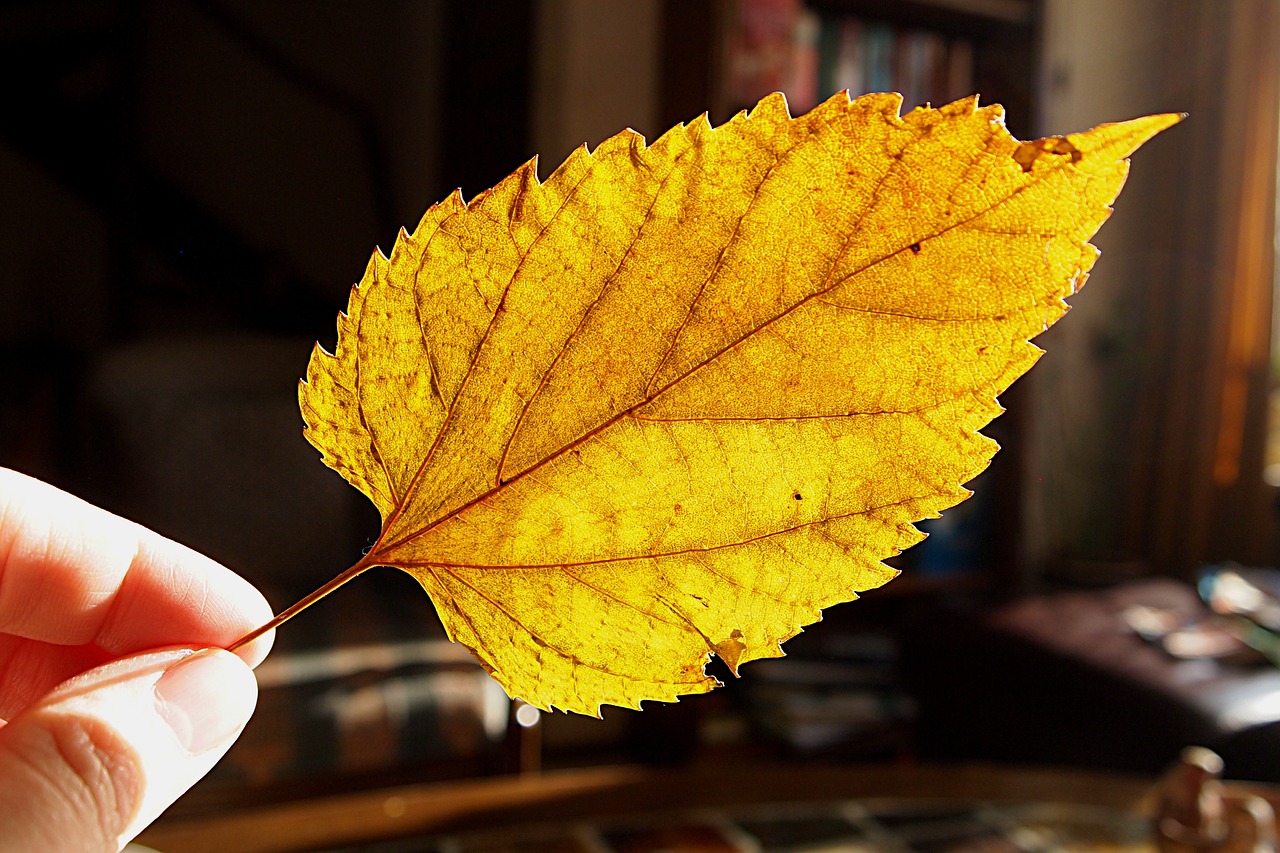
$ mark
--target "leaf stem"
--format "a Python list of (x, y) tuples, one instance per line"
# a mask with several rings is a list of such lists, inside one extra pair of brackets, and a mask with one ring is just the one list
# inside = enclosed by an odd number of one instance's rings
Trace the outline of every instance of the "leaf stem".
[(251, 631), (227, 647), (227, 651), (233, 652), (271, 630), (281, 625), (359, 575), (378, 564), (363, 559), (357, 563), (280, 613), (263, 625)]

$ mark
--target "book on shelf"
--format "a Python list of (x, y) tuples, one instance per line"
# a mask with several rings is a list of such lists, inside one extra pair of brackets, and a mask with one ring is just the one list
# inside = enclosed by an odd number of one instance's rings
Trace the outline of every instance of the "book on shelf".
[(798, 0), (733, 0), (725, 42), (725, 95), (732, 109), (746, 109), (771, 92), (784, 91), (793, 114), (799, 115), (837, 92), (847, 90), (852, 97), (871, 92), (897, 91), (903, 94), (905, 110), (926, 104), (941, 105), (972, 93), (974, 49), (971, 41), (928, 29), (899, 27), (882, 21), (864, 20), (853, 15), (819, 14)]

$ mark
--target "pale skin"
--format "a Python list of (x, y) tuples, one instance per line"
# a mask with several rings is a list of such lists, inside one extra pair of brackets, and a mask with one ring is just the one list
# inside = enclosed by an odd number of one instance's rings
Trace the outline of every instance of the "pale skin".
[(268, 604), (255, 588), (225, 567), (181, 545), (22, 474), (0, 468), (0, 851), (117, 851), (217, 763), (238, 735), (255, 707), (257, 692), (252, 670), (267, 654), (273, 636), (266, 634), (232, 653), (222, 650), (272, 617)]

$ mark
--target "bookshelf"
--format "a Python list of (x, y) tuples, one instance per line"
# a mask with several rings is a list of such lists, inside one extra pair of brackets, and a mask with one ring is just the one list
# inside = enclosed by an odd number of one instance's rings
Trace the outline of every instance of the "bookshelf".
[[(1036, 84), (1040, 10), (1037, 0), (664, 0), (659, 110), (662, 128), (686, 120), (711, 107), (712, 123), (719, 123), (776, 87), (787, 92), (795, 113), (849, 85), (853, 94), (889, 89), (905, 93), (904, 111), (928, 99), (935, 104), (977, 91), (985, 103), (1001, 103), (1007, 108), (1009, 129), (1018, 137), (1029, 137), (1034, 126), (1033, 99)], [(761, 67), (773, 64), (774, 79)], [(758, 80), (746, 80), (755, 70)]]

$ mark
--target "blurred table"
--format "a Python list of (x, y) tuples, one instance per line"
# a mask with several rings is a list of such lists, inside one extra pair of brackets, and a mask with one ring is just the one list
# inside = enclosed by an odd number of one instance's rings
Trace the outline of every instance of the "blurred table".
[(682, 850), (894, 851), (901, 853), (1150, 850), (1146, 834), (1153, 780), (1073, 771), (1012, 769), (988, 766), (929, 767), (717, 766), (670, 770), (624, 766), (396, 788), (309, 800), (216, 816), (158, 821), (139, 841), (163, 853), (314, 851), (470, 853), (526, 850), (635, 851)]

